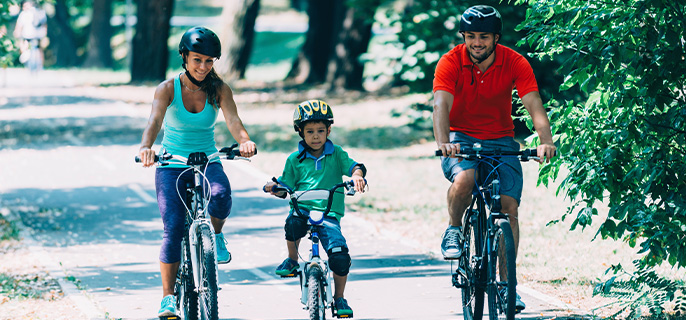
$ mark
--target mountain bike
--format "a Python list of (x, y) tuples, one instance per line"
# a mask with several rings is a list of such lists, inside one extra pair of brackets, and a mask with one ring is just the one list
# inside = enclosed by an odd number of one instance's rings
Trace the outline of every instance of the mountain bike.
[[(191, 153), (187, 158), (165, 152), (154, 158), (158, 166), (164, 166), (173, 163), (181, 163), (189, 166), (188, 171), (192, 171), (194, 175), (194, 184), (188, 184), (183, 192), (177, 188), (177, 192), (186, 205), (187, 212), (185, 222), (185, 230), (182, 242), (182, 249), (181, 262), (178, 269), (174, 292), (177, 304), (176, 309), (181, 311), (184, 320), (218, 320), (218, 303), (217, 299), (218, 283), (218, 277), (215, 234), (207, 209), (211, 198), (211, 191), (202, 185), (210, 185), (204, 173), (207, 164), (214, 159), (243, 160), (251, 160), (240, 156), (240, 151), (235, 149), (239, 144), (234, 144), (229, 147), (225, 147), (209, 156), (202, 152)], [(179, 319), (172, 316), (163, 320)], [(136, 162), (140, 162), (140, 158), (136, 157)]]
[[(293, 216), (306, 220), (309, 226), (308, 237), (311, 241), (310, 257), (306, 260), (299, 255), (304, 262), (296, 273), (290, 276), (299, 276), (301, 291), (301, 302), (309, 312), (310, 320), (324, 320), (326, 316), (326, 309), (331, 308), (332, 317), (341, 318), (352, 318), (354, 315), (337, 315), (333, 301), (332, 276), (327, 262), (320, 257), (319, 235), (324, 219), (330, 211), (333, 201), (334, 195), (340, 187), (346, 190), (345, 194), (351, 196), (355, 194), (353, 181), (342, 182), (329, 189), (315, 189), (300, 191), (295, 191), (289, 186), (275, 178), (271, 178), (277, 185), (271, 188), (273, 192), (285, 191), (288, 195), (293, 206)], [(299, 208), (299, 202), (310, 200), (323, 200), (327, 199), (327, 206), (325, 211), (312, 210), (308, 212)]]
[[(475, 186), (473, 191), (471, 204), (463, 216), (463, 253), (457, 261), (458, 266), (452, 273), (452, 285), (461, 290), (463, 312), (465, 320), (479, 320), (483, 318), (484, 302), (484, 292), (488, 297), (488, 309), (489, 319), (496, 320), (501, 317), (512, 320), (517, 312), (516, 307), (516, 256), (514, 239), (507, 213), (501, 212), (499, 167), (506, 164), (499, 160), (505, 157), (515, 157), (524, 162), (538, 159), (536, 149), (527, 149), (519, 151), (483, 150), (479, 142), (470, 147), (462, 147), (456, 156), (468, 160), (479, 161), (475, 175)], [(499, 268), (505, 273), (503, 282), (498, 277)], [(436, 150), (436, 156), (442, 156), (441, 150)]]

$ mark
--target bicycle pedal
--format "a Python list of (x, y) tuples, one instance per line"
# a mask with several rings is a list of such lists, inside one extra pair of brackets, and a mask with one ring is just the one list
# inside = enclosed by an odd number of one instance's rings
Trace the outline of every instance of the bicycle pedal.
[(290, 273), (292, 274), (284, 275), (280, 275), (281, 278), (293, 278), (297, 276), (297, 273)]
[(172, 316), (164, 316), (158, 318), (161, 320), (178, 320), (182, 319), (178, 316), (174, 315)]

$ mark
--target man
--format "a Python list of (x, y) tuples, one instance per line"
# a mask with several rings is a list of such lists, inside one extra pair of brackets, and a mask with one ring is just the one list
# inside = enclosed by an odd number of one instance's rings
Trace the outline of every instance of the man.
[[(540, 140), (537, 150), (539, 156), (547, 161), (554, 155), (556, 148), (553, 143), (549, 120), (542, 103), (533, 71), (526, 59), (511, 49), (499, 44), (502, 28), (502, 21), (499, 12), (491, 6), (477, 5), (466, 10), (461, 17), (459, 31), (466, 42), (455, 47), (440, 59), (436, 69), (433, 87), (434, 95), (434, 135), (439, 149), (447, 156), (442, 159), (442, 167), (445, 177), (452, 182), (447, 194), (449, 217), (449, 226), (443, 235), (441, 250), (445, 259), (457, 259), (461, 256), (462, 216), (470, 203), (477, 161), (461, 160), (455, 157), (461, 145), (470, 146), (478, 142), (486, 149), (519, 150), (519, 144), (514, 141), (514, 124), (511, 116), (512, 102), (512, 92), (515, 87), (526, 109), (530, 115)], [(518, 210), (523, 182), (521, 164), (517, 159), (503, 159), (507, 164), (500, 167), (502, 213), (508, 213), (516, 248), (519, 242)], [(518, 296), (517, 303), (518, 311), (524, 310), (525, 305)]]

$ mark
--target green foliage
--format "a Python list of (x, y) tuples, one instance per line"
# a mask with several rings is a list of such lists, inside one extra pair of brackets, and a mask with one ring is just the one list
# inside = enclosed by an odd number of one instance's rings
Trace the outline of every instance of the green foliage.
[(534, 47), (538, 57), (553, 57), (568, 52), (569, 58), (560, 69), (566, 76), (560, 90), (577, 87), (589, 96), (581, 103), (566, 101), (551, 111), (552, 131), (559, 136), (561, 160), (541, 170), (540, 182), (556, 178), (560, 166), (566, 166), (570, 172), (557, 190), (577, 201), (564, 216), (576, 214), (574, 224), (583, 227), (591, 224), (593, 208), (602, 202), (609, 204), (610, 213), (598, 226), (598, 233), (602, 238), (623, 239), (632, 247), (639, 246), (642, 266), (656, 266), (666, 261), (673, 266), (686, 267), (686, 183), (685, 174), (686, 136), (686, 71), (684, 41), (686, 3), (656, 0), (614, 2), (592, 2), (576, 0), (531, 1), (526, 21), (519, 26), (530, 33), (522, 41)]
[[(686, 285), (681, 281), (670, 280), (659, 275), (654, 271), (636, 264), (637, 270), (632, 273), (625, 271), (621, 265), (612, 266), (605, 274), (613, 273), (611, 277), (607, 280), (598, 284), (594, 289), (594, 295), (618, 299), (611, 304), (620, 306), (618, 312), (612, 318), (618, 318), (622, 313), (626, 313), (622, 318), (629, 319), (642, 319), (645, 312), (663, 319), (672, 317), (676, 318), (686, 315)], [(673, 301), (673, 305), (668, 304)]]
[(18, 55), (17, 52), (18, 50), (11, 38), (11, 30), (2, 29), (3, 27), (6, 28), (10, 19), (9, 9), (10, 5), (13, 5), (16, 1), (10, 0), (0, 2), (0, 67), (4, 67), (11, 66)]
[(15, 240), (19, 239), (20, 231), (15, 222), (7, 220), (0, 214), (0, 240)]

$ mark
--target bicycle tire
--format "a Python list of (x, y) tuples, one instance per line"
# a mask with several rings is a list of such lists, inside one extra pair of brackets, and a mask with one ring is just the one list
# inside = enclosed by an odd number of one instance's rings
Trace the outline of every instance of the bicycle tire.
[(465, 239), (464, 246), (464, 251), (459, 261), (460, 267), (465, 274), (461, 278), (462, 303), (463, 313), (465, 320), (481, 320), (483, 316), (484, 304), (484, 286), (485, 270), (482, 263), (478, 263), (479, 259), (483, 260), (483, 247), (485, 232), (485, 224), (484, 215), (478, 213), (478, 210), (470, 210), (466, 216), (463, 226)]
[(182, 261), (177, 274), (175, 293), (177, 300), (177, 310), (181, 311), (184, 320), (198, 320), (198, 296), (195, 287), (190, 260), (190, 247), (188, 244), (188, 240), (186, 237), (182, 243)]
[(197, 231), (198, 241), (196, 246), (199, 268), (196, 269), (199, 271), (198, 277), (199, 281), (198, 290), (198, 308), (200, 320), (218, 320), (218, 302), (217, 298), (218, 284), (218, 274), (214, 243), (215, 237), (213, 232), (209, 225), (205, 224), (199, 224)]
[(309, 313), (310, 320), (325, 320), (325, 316), (326, 306), (324, 301), (325, 297), (325, 287), (322, 281), (323, 277), (323, 270), (317, 265), (313, 265), (308, 268), (307, 276), (308, 294), (307, 306)]
[[(516, 287), (517, 283), (516, 276), (516, 260), (514, 240), (510, 223), (507, 219), (498, 219), (496, 222), (497, 229), (496, 234), (493, 240), (494, 250), (490, 253), (488, 265), (489, 271), (488, 299), (489, 313), (489, 319), (494, 320), (503, 319), (514, 320), (516, 311), (515, 307), (516, 303)], [(499, 253), (503, 248), (506, 259), (505, 267), (507, 274), (506, 278), (507, 296), (505, 297), (501, 296), (499, 291), (497, 269), (502, 262)], [(499, 247), (504, 244), (504, 248)]]

